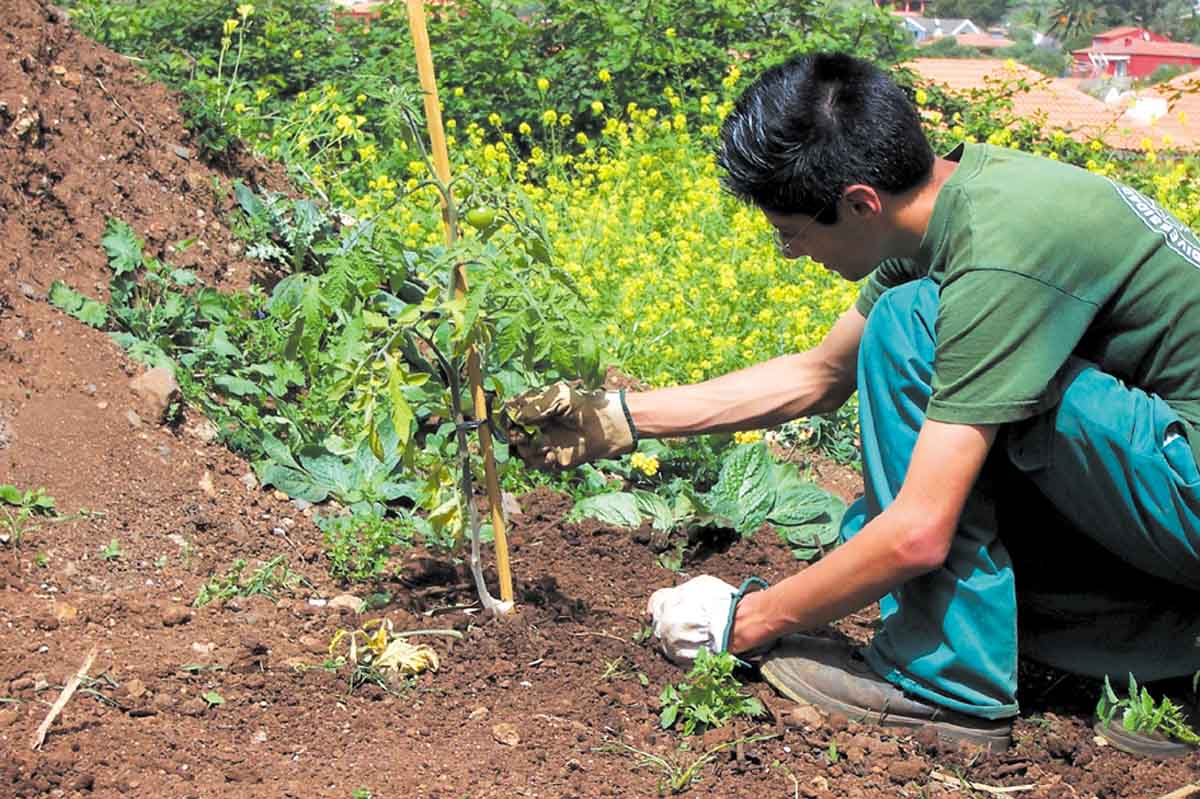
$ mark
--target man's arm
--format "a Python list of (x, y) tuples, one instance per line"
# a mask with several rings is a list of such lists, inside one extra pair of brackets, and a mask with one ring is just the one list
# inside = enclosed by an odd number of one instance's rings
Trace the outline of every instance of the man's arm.
[(831, 411), (841, 406), (855, 390), (858, 347), (865, 324), (865, 318), (853, 306), (841, 316), (818, 346), (806, 352), (780, 357), (701, 383), (626, 395), (627, 404), (639, 434), (645, 437), (670, 437), (771, 427), (801, 416)]
[(850, 540), (813, 565), (766, 590), (745, 596), (738, 605), (729, 650), (741, 653), (786, 634), (818, 627), (865, 607), (907, 581), (941, 566), (948, 554), (961, 512), (996, 436), (997, 427), (939, 423), (927, 420), (922, 427), (905, 480), (895, 501)]

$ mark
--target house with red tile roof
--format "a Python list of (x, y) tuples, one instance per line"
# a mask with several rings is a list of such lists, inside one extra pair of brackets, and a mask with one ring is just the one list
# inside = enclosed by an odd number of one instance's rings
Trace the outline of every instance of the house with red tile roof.
[(1163, 65), (1177, 65), (1200, 69), (1200, 46), (1172, 41), (1166, 37), (1145, 29), (1127, 26), (1110, 30), (1094, 36), (1091, 47), (1073, 51), (1073, 74), (1086, 77), (1117, 77), (1146, 78)]
[(1079, 90), (1075, 80), (1048, 78), (1017, 62), (992, 59), (947, 59), (917, 58), (905, 63), (927, 85), (937, 85), (955, 94), (968, 97), (972, 91), (995, 89), (1006, 83), (1023, 80), (1030, 89), (1012, 94), (1013, 113), (1023, 118), (1043, 118), (1047, 129), (1060, 129), (1080, 142), (1099, 137), (1112, 149), (1142, 150), (1148, 140), (1156, 149), (1189, 152), (1200, 152), (1200, 92), (1185, 94), (1171, 106), (1165, 98), (1186, 90), (1199, 76), (1182, 76), (1162, 85), (1131, 104), (1109, 105)]

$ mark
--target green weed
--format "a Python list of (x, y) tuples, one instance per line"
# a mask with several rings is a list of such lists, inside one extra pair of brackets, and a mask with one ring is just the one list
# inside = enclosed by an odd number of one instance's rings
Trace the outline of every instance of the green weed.
[[(1200, 735), (1191, 727), (1183, 709), (1165, 696), (1157, 703), (1143, 685), (1140, 689), (1134, 677), (1130, 673), (1127, 696), (1119, 697), (1113, 689), (1107, 676), (1095, 711), (1104, 726), (1108, 727), (1119, 712), (1121, 725), (1130, 733), (1157, 734), (1191, 745), (1200, 745)], [(1193, 688), (1199, 678), (1193, 679)]]
[(122, 557), (123, 553), (118, 539), (112, 538), (109, 543), (105, 545), (100, 549), (99, 554), (100, 559), (109, 562), (116, 561)]
[(235, 560), (229, 570), (222, 576), (213, 576), (201, 589), (193, 603), (193, 607), (202, 607), (214, 601), (223, 601), (236, 597), (247, 597), (260, 594), (274, 600), (280, 593), (289, 591), (304, 582), (302, 576), (292, 571), (289, 567), (285, 556), (279, 555), (263, 564), (243, 582), (243, 574), (247, 566), (247, 561), (240, 559)]
[(666, 686), (660, 694), (660, 726), (665, 729), (679, 723), (681, 732), (688, 735), (724, 725), (737, 716), (758, 716), (766, 712), (760, 700), (741, 693), (741, 686), (733, 675), (738, 661), (729, 653), (712, 654), (705, 648), (700, 648), (692, 668), (681, 683)]
[(686, 744), (681, 745), (675, 755), (664, 756), (644, 751), (624, 743), (619, 743), (598, 747), (594, 751), (623, 753), (638, 756), (634, 768), (650, 767), (656, 770), (660, 775), (657, 785), (659, 795), (667, 794), (672, 795), (683, 793), (699, 780), (702, 768), (714, 760), (720, 753), (733, 748), (771, 739), (778, 736), (773, 734), (748, 736), (716, 745), (694, 757), (687, 757), (689, 750)]
[(0, 484), (0, 543), (8, 544), (16, 552), (27, 534), (40, 528), (39, 519), (52, 517), (56, 517), (55, 500), (46, 494), (43, 488), (22, 490), (11, 484)]

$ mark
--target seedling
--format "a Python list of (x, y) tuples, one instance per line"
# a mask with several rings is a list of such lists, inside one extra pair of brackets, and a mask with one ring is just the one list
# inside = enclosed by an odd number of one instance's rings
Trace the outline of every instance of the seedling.
[[(1105, 727), (1109, 726), (1116, 715), (1120, 711), (1122, 727), (1131, 733), (1156, 734), (1191, 745), (1200, 745), (1200, 735), (1190, 726), (1182, 708), (1164, 696), (1160, 702), (1156, 702), (1144, 686), (1139, 688), (1134, 677), (1130, 673), (1127, 697), (1119, 697), (1112, 687), (1107, 676), (1096, 710), (1097, 715)], [(1193, 677), (1193, 690), (1200, 679)]]
[(745, 736), (744, 737), (718, 744), (692, 759), (687, 759), (682, 755), (689, 751), (686, 744), (679, 747), (679, 756), (663, 756), (641, 750), (624, 743), (618, 743), (598, 748), (594, 751), (609, 752), (620, 752), (639, 756), (633, 768), (652, 767), (661, 774), (657, 784), (659, 796), (667, 793), (674, 795), (682, 793), (698, 781), (700, 770), (722, 752), (731, 748), (776, 738), (776, 734)]
[(43, 488), (23, 491), (11, 484), (0, 484), (0, 542), (11, 545), (15, 553), (19, 548), (25, 535), (39, 528), (39, 524), (35, 521), (35, 517), (55, 517), (55, 500), (46, 494)]
[(210, 708), (225, 704), (226, 699), (216, 691), (209, 691), (204, 693), (201, 697), (207, 704)]
[(600, 677), (600, 682), (622, 679), (626, 679), (632, 677), (634, 673), (622, 655), (605, 663), (605, 668)]
[(700, 648), (693, 667), (682, 682), (675, 685), (667, 684), (660, 696), (661, 709), (660, 724), (665, 730), (680, 722), (683, 735), (689, 735), (725, 725), (736, 716), (760, 716), (766, 711), (758, 699), (741, 693), (741, 686), (733, 675), (737, 662), (729, 652), (713, 655), (705, 648)]
[(633, 643), (642, 644), (649, 640), (653, 633), (653, 626), (648, 624), (642, 624), (639, 628), (632, 636)]
[(833, 765), (839, 762), (841, 756), (837, 746), (836, 742), (831, 740), (825, 754), (827, 760), (830, 765)]
[(214, 601), (256, 595), (261, 595), (274, 599), (281, 592), (290, 590), (303, 582), (303, 577), (290, 569), (285, 556), (281, 555), (266, 562), (252, 574), (248, 580), (242, 582), (242, 575), (247, 565), (244, 559), (235, 560), (230, 569), (221, 577), (214, 576), (202, 588), (193, 603), (193, 607), (202, 607)]
[(122, 557), (123, 553), (120, 546), (118, 539), (112, 538), (109, 543), (100, 549), (99, 556), (102, 560), (109, 562), (117, 560)]

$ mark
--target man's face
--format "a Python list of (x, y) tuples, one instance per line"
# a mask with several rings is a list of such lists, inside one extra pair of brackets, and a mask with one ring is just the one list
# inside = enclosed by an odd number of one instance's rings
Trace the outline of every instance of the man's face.
[(836, 223), (830, 226), (816, 221), (814, 217), (802, 214), (782, 214), (764, 210), (764, 214), (776, 232), (781, 254), (790, 259), (806, 256), (851, 281), (858, 281), (870, 273), (883, 257), (876, 242), (857, 214), (848, 213), (843, 202)]

